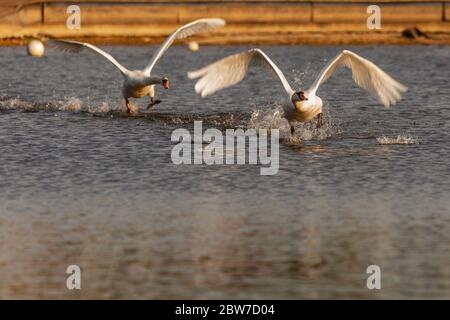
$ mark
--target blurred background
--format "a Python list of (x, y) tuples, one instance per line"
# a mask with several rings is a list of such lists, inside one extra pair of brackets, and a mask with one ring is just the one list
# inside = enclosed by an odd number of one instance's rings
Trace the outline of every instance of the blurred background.
[[(443, 0), (383, 0), (379, 1), (339, 0), (232, 0), (225, 1), (215, 0), (137, 0), (133, 1), (119, 0), (83, 0), (75, 2), (81, 8), (81, 29), (71, 30), (66, 27), (66, 21), (69, 16), (66, 8), (74, 2), (57, 0), (40, 1), (36, 0), (3, 0), (0, 5), (0, 41), (4, 43), (20, 44), (28, 38), (46, 35), (56, 37), (79, 38), (102, 43), (158, 43), (176, 26), (201, 17), (221, 17), (228, 21), (228, 26), (210, 35), (200, 35), (196, 37), (201, 43), (218, 44), (378, 44), (437, 43), (450, 43), (450, 2)], [(371, 29), (367, 28), (367, 19), (374, 13), (367, 8), (375, 4), (381, 8), (381, 29)]]

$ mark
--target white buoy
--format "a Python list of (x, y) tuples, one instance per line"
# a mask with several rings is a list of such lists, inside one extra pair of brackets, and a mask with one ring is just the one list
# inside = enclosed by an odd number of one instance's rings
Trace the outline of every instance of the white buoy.
[(27, 47), (27, 51), (30, 56), (38, 57), (42, 57), (44, 55), (45, 51), (45, 47), (43, 43), (39, 40), (33, 40), (29, 42)]
[(196, 41), (193, 41), (189, 42), (188, 46), (191, 51), (195, 52), (199, 50), (199, 45)]

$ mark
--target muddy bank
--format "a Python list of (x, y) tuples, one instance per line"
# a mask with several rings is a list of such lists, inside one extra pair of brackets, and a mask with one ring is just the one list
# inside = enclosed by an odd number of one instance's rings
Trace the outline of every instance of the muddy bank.
[[(323, 45), (328, 44), (336, 45), (343, 44), (450, 44), (450, 25), (443, 25), (435, 24), (421, 25), (416, 29), (402, 25), (389, 25), (378, 31), (370, 31), (357, 25), (348, 24), (342, 25), (318, 25), (239, 25), (235, 26), (230, 25), (216, 32), (193, 37), (188, 40), (195, 40), (202, 44), (226, 45), (231, 44), (280, 44), (284, 45), (307, 44)], [(161, 42), (171, 31), (175, 29), (176, 25), (153, 26), (155, 25), (133, 27), (116, 25), (104, 26), (88, 26), (77, 32), (70, 32), (65, 28), (55, 26), (15, 28), (5, 32), (4, 26), (0, 26), (0, 45), (23, 45), (33, 38), (60, 38), (73, 39), (100, 44), (156, 44)], [(10, 35), (1, 37), (2, 32)]]
[[(193, 38), (202, 44), (366, 44), (450, 44), (450, 4), (443, 2), (432, 2), (427, 0), (407, 2), (391, 1), (387, 3), (378, 3), (381, 10), (381, 30), (370, 30), (367, 26), (368, 13), (367, 8), (370, 3), (358, 3), (346, 1), (325, 3), (319, 0), (306, 2), (272, 1), (253, 3), (242, 1), (235, 1), (226, 4), (204, 0), (193, 2), (181, 1), (168, 3), (152, 2), (136, 4), (116, 3), (100, 4), (94, 1), (79, 4), (81, 11), (81, 29), (72, 31), (66, 27), (68, 4), (63, 1), (25, 6), (14, 12), (0, 17), (0, 45), (12, 45), (26, 43), (30, 38), (41, 37), (66, 38), (102, 44), (147, 44), (158, 43), (177, 27), (192, 20), (204, 17), (223, 17), (227, 22), (228, 26), (210, 34), (199, 35)], [(9, 12), (4, 8), (0, 5), (0, 13)]]

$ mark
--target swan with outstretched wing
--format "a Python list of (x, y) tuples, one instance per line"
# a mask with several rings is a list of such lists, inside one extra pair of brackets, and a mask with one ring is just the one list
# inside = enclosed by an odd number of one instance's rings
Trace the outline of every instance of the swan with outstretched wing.
[(161, 84), (165, 89), (169, 89), (169, 81), (167, 77), (157, 76), (152, 76), (152, 70), (155, 65), (175, 40), (185, 38), (197, 33), (211, 31), (225, 25), (225, 20), (217, 18), (207, 18), (194, 21), (179, 28), (167, 38), (155, 53), (147, 66), (144, 70), (129, 70), (119, 63), (116, 59), (106, 52), (95, 46), (90, 44), (76, 41), (66, 40), (48, 40), (49, 44), (65, 51), (74, 52), (79, 52), (87, 48), (104, 57), (110, 62), (119, 70), (123, 77), (122, 93), (126, 104), (128, 113), (135, 113), (136, 111), (131, 104), (129, 98), (139, 98), (147, 96), (151, 99), (147, 109), (160, 102), (159, 100), (155, 100), (155, 90), (154, 85)]
[(210, 95), (218, 91), (234, 85), (243, 80), (252, 61), (259, 61), (270, 70), (280, 81), (287, 95), (287, 101), (283, 106), (285, 115), (291, 126), (291, 132), (294, 133), (294, 122), (307, 122), (317, 116), (317, 128), (322, 125), (323, 114), (322, 109), (323, 104), (321, 98), (316, 95), (318, 88), (339, 68), (344, 66), (351, 69), (354, 82), (380, 101), (385, 107), (389, 107), (401, 99), (401, 93), (406, 91), (407, 87), (395, 80), (370, 61), (348, 50), (344, 50), (322, 69), (318, 77), (311, 87), (305, 91), (300, 90), (296, 91), (292, 89), (282, 72), (268, 56), (261, 49), (251, 49), (245, 52), (229, 56), (196, 71), (188, 72), (188, 77), (192, 79), (199, 78), (195, 86), (195, 91), (203, 97)]

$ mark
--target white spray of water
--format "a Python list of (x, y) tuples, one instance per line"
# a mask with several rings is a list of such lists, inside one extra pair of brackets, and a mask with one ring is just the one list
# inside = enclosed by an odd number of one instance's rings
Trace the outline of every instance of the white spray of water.
[(78, 112), (82, 111), (83, 102), (79, 99), (75, 97), (69, 97), (62, 101), (58, 104), (59, 108), (60, 111), (73, 112)]
[(380, 137), (377, 138), (377, 142), (381, 145), (412, 145), (417, 144), (419, 143), (418, 139), (407, 135), (401, 135), (401, 134), (396, 137), (393, 138), (384, 136)]
[(117, 107), (112, 106), (107, 102), (102, 102), (102, 104), (97, 108), (97, 112), (103, 113), (107, 113), (117, 109)]
[(16, 98), (2, 99), (4, 98), (0, 99), (0, 110), (14, 110), (19, 109), (28, 110), (32, 110), (34, 106), (31, 102), (24, 101), (18, 98)]
[(107, 102), (102, 102), (98, 105), (93, 105), (88, 102), (84, 102), (77, 97), (71, 96), (60, 99), (55, 99), (52, 101), (45, 103), (37, 103), (24, 100), (19, 98), (3, 97), (0, 96), (0, 110), (20, 110), (32, 112), (42, 111), (61, 112), (78, 112), (101, 113), (106, 113), (124, 110), (124, 106), (119, 102), (115, 103)]
[(280, 138), (289, 143), (293, 143), (310, 140), (323, 140), (328, 139), (339, 134), (340, 131), (337, 125), (333, 123), (331, 115), (325, 111), (324, 123), (321, 128), (316, 128), (316, 122), (312, 121), (305, 123), (295, 123), (295, 132), (293, 136), (291, 134), (289, 122), (284, 118), (284, 112), (281, 106), (279, 105), (274, 107), (263, 107), (263, 109), (253, 109), (250, 120), (249, 127), (259, 129), (261, 128), (272, 129), (276, 128), (280, 130)]
[(123, 110), (123, 106), (119, 101), (117, 104), (106, 101), (101, 102), (99, 105), (93, 105), (90, 103), (83, 103), (83, 101), (76, 97), (66, 97), (64, 101), (59, 101), (57, 104), (59, 111), (74, 112), (102, 113), (108, 113), (116, 111), (120, 111)]

